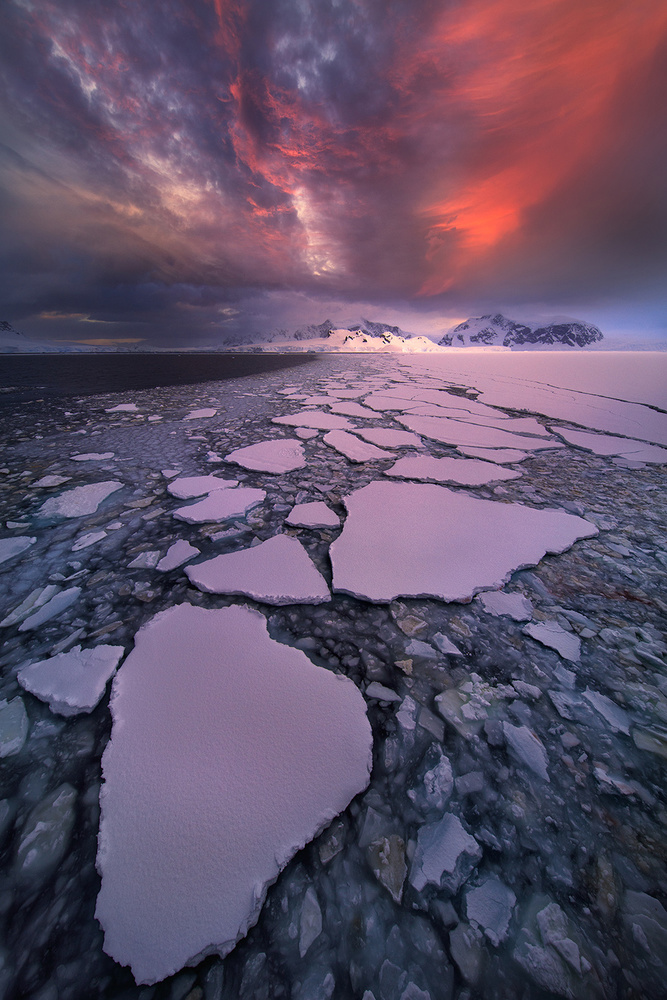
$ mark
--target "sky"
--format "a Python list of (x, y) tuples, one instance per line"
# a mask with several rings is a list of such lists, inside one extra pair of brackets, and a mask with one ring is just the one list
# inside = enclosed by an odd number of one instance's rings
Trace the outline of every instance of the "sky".
[(142, 0), (3, 0), (0, 11), (0, 316), (36, 339), (204, 346), (307, 323), (372, 318), (435, 337), (460, 319), (497, 310), (524, 322), (564, 314), (597, 323), (606, 334), (667, 338), (667, 3), (658, 0)]

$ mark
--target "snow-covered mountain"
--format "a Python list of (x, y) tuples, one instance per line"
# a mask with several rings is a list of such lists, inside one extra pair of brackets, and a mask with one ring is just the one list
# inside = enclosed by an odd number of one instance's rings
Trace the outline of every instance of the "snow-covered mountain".
[(570, 347), (581, 348), (602, 340), (604, 336), (597, 327), (583, 321), (566, 319), (553, 321), (549, 324), (531, 326), (509, 319), (500, 313), (471, 318), (457, 325), (439, 340), (439, 345), (445, 347), (501, 346), (516, 350), (524, 350), (545, 347), (551, 348)]
[(234, 350), (258, 352), (263, 351), (289, 352), (298, 351), (308, 351), (320, 353), (334, 352), (375, 353), (409, 353), (442, 352), (442, 348), (426, 337), (414, 335), (388, 324), (363, 319), (347, 327), (336, 327), (329, 319), (318, 325), (314, 324), (300, 327), (291, 333), (281, 330), (266, 335), (253, 337), (253, 344), (239, 344)]
[(17, 330), (7, 321), (2, 320), (0, 323), (0, 354), (49, 353), (58, 351), (58, 348), (51, 345), (31, 340)]

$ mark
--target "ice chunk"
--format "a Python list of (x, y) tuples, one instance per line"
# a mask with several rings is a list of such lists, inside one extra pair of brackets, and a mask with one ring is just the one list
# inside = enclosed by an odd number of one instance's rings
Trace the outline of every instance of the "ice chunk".
[(316, 409), (314, 410), (306, 410), (301, 413), (286, 415), (272, 418), (272, 423), (298, 427), (304, 427), (322, 430), (341, 429), (339, 430), (353, 429), (353, 426), (347, 418), (324, 411)]
[(426, 480), (438, 482), (454, 482), (463, 485), (477, 486), (496, 481), (509, 480), (522, 476), (519, 471), (505, 469), (488, 462), (475, 460), (448, 458), (437, 458), (425, 455), (412, 457), (408, 456), (398, 459), (392, 467), (385, 471), (385, 475), (409, 479)]
[(34, 590), (8, 615), (0, 622), (0, 627), (8, 627), (22, 621), (36, 610), (44, 605), (54, 596), (60, 592), (62, 589), (55, 585), (49, 585), (44, 588), (38, 588)]
[(322, 914), (314, 888), (310, 885), (306, 892), (302, 906), (300, 916), (299, 954), (302, 959), (312, 944), (322, 932)]
[(370, 844), (367, 850), (367, 854), (375, 877), (389, 892), (395, 902), (400, 904), (403, 892), (403, 886), (407, 872), (407, 867), (405, 859), (405, 845), (403, 839), (393, 834)]
[(322, 501), (311, 502), (299, 504), (293, 507), (285, 523), (291, 526), (318, 528), (336, 528), (340, 526), (340, 518)]
[(137, 412), (139, 407), (134, 403), (122, 403), (107, 409), (104, 411), (110, 413), (119, 412)]
[(18, 669), (17, 678), (22, 687), (41, 700), (47, 702), (52, 712), (65, 716), (91, 712), (102, 698), (107, 682), (114, 673), (124, 652), (123, 646), (100, 645), (87, 649), (76, 646), (70, 650), (44, 660), (29, 663)]
[(358, 436), (343, 430), (332, 430), (325, 434), (323, 439), (325, 443), (339, 452), (353, 462), (364, 462), (390, 458), (394, 458), (393, 454), (377, 447), (372, 444), (361, 441)]
[(283, 534), (279, 534), (257, 545), (234, 552), (223, 554), (206, 561), (186, 568), (185, 572), (193, 584), (205, 592), (245, 595), (266, 603), (281, 605), (295, 603), (319, 604), (330, 600), (330, 593), (325, 580), (317, 570), (304, 548), (296, 538)]
[(437, 485), (374, 481), (344, 499), (349, 514), (341, 534), (332, 544), (330, 551), (333, 568), (334, 589), (376, 602), (390, 601), (399, 596), (435, 596), (447, 601), (466, 601), (483, 588), (499, 587), (515, 569), (537, 564), (546, 552), (563, 552), (577, 539), (597, 534), (597, 529), (587, 521), (560, 511), (542, 510), (470, 497)]
[(377, 413), (373, 410), (354, 402), (340, 402), (333, 405), (330, 410), (334, 413), (355, 418), (372, 419), (377, 420)]
[(20, 536), (0, 539), (0, 564), (24, 552), (32, 545), (36, 542), (36, 537)]
[(300, 427), (295, 428), (295, 435), (302, 440), (309, 440), (318, 436), (318, 432), (315, 428)]
[(283, 438), (262, 441), (234, 451), (225, 456), (225, 461), (239, 465), (244, 468), (256, 471), (262, 471), (277, 474), (290, 472), (296, 469), (305, 467), (306, 463), (302, 444), (298, 440), (289, 438)]
[(424, 447), (422, 440), (419, 436), (409, 431), (387, 428), (355, 429), (356, 434), (369, 442), (382, 448), (413, 447), (420, 448)]
[(71, 477), (67, 476), (53, 475), (46, 475), (31, 485), (34, 487), (42, 488), (51, 487), (56, 487), (65, 483), (66, 482), (71, 480)]
[(432, 641), (433, 645), (436, 646), (439, 651), (445, 655), (456, 656), (464, 656), (463, 652), (447, 637), (441, 633), (437, 633), (433, 636)]
[(170, 494), (179, 499), (189, 499), (209, 494), (216, 490), (233, 488), (238, 486), (238, 480), (232, 479), (223, 479), (214, 475), (206, 475), (204, 476), (184, 477), (171, 481), (167, 488)]
[(185, 540), (180, 539), (170, 546), (166, 554), (156, 565), (156, 569), (161, 572), (168, 572), (182, 565), (187, 562), (195, 556), (199, 554), (199, 549), (189, 543)]
[(0, 758), (8, 757), (20, 752), (26, 740), (29, 728), (29, 723), (23, 702), (19, 696), (10, 701), (4, 700), (0, 701)]
[(48, 498), (37, 512), (37, 516), (45, 518), (52, 517), (74, 518), (94, 513), (102, 502), (114, 492), (122, 488), (123, 484), (117, 481), (107, 481), (75, 487), (57, 496)]
[(218, 409), (212, 408), (203, 408), (190, 411), (187, 415), (183, 417), (183, 420), (191, 420), (205, 418), (210, 418), (216, 415)]
[(106, 537), (107, 537), (107, 532), (103, 530), (99, 530), (97, 531), (87, 532), (78, 537), (72, 547), (73, 552), (82, 550), (96, 543)]
[(462, 454), (470, 458), (476, 458), (489, 461), (500, 464), (512, 464), (520, 462), (524, 460), (528, 457), (528, 452), (515, 449), (503, 448), (481, 448), (462, 445), (456, 449)]
[(140, 553), (128, 564), (128, 568), (137, 569), (150, 569), (155, 568), (160, 557), (160, 553), (159, 550), (149, 550)]
[(114, 457), (114, 452), (106, 452), (104, 453), (78, 453), (70, 456), (71, 459), (78, 462), (89, 461), (103, 461), (108, 460)]
[(183, 604), (159, 614), (137, 633), (135, 647), (115, 677), (112, 697), (113, 731), (103, 757), (102, 817), (98, 845), (98, 865), (103, 878), (95, 913), (105, 932), (104, 950), (122, 964), (129, 964), (138, 983), (157, 982), (209, 952), (228, 953), (256, 920), (268, 887), (294, 854), (322, 830), (368, 783), (373, 742), (362, 695), (351, 681), (314, 665), (303, 652), (271, 640), (262, 615), (238, 605), (214, 611)]
[(474, 837), (467, 832), (458, 817), (451, 813), (446, 813), (438, 822), (424, 825), (419, 829), (417, 845), (410, 872), (410, 881), (419, 892), (429, 884), (448, 890), (453, 896), (466, 880), (481, 857), (482, 851)]
[(509, 925), (516, 899), (515, 893), (495, 876), (490, 876), (477, 887), (465, 891), (466, 912), (468, 920), (476, 922), (484, 931), (495, 947), (507, 937)]
[(608, 697), (587, 687), (582, 696), (587, 700), (606, 721), (615, 732), (621, 732), (627, 735), (630, 733), (630, 718), (627, 713)]
[(249, 510), (263, 501), (266, 496), (265, 491), (246, 487), (240, 487), (229, 489), (216, 489), (202, 500), (194, 504), (182, 507), (173, 512), (173, 517), (188, 523), (197, 523), (211, 521), (219, 521), (242, 516)]
[(548, 758), (544, 746), (535, 734), (526, 726), (516, 726), (503, 721), (503, 732), (508, 746), (518, 760), (526, 765), (536, 774), (546, 782), (550, 782), (547, 768)]
[(72, 587), (58, 593), (36, 610), (33, 614), (26, 618), (19, 627), (20, 632), (34, 629), (60, 614), (74, 603), (78, 598), (81, 591), (80, 587)]
[(63, 783), (31, 810), (22, 831), (16, 855), (15, 868), (18, 878), (22, 881), (43, 881), (55, 870), (64, 856), (68, 846), (75, 818), (74, 808), (77, 794), (74, 788), (68, 783)]
[(550, 439), (531, 437), (509, 432), (497, 427), (469, 423), (447, 417), (411, 415), (395, 417), (401, 424), (416, 433), (440, 442), (458, 446), (470, 446), (492, 448), (514, 448), (525, 451), (532, 451), (556, 447), (559, 443)]
[(519, 593), (506, 593), (502, 591), (487, 591), (478, 596), (486, 613), (496, 616), (508, 616), (518, 621), (531, 619), (533, 608), (532, 604), (526, 597)]
[(567, 631), (557, 623), (552, 621), (532, 623), (523, 628), (523, 632), (549, 648), (555, 649), (563, 658), (575, 662), (580, 659), (581, 644), (580, 639), (573, 633)]
[(381, 701), (392, 702), (396, 702), (401, 701), (401, 697), (391, 689), (376, 681), (372, 681), (366, 689), (366, 694), (368, 698), (376, 699)]

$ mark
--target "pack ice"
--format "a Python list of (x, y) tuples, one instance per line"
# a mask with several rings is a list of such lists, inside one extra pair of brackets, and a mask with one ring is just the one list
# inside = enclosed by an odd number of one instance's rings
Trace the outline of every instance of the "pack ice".
[(513, 503), (504, 503), (475, 498), (432, 484), (373, 482), (343, 499), (349, 513), (341, 534), (329, 548), (333, 569), (333, 589), (375, 602), (388, 602), (399, 596), (434, 596), (446, 601), (467, 601), (479, 590), (500, 587), (516, 569), (536, 565), (546, 553), (561, 553), (578, 539), (597, 534), (597, 528), (582, 518), (555, 510), (540, 510)]
[(263, 616), (241, 605), (211, 611), (183, 603), (156, 616), (135, 635), (135, 646), (114, 679), (111, 703), (114, 728), (104, 756), (97, 866), (103, 877), (95, 914), (105, 931), (104, 950), (121, 964), (129, 965), (138, 983), (155, 983), (211, 953), (227, 954), (256, 921), (268, 887), (293, 855), (315, 836), (369, 784), (372, 738), (362, 695), (351, 680), (314, 665), (303, 652), (270, 639)]

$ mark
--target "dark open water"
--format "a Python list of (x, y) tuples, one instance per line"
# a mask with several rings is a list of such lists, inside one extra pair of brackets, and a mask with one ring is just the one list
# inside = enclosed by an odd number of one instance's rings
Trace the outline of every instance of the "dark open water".
[(192, 384), (260, 374), (307, 363), (313, 356), (305, 354), (167, 354), (110, 354), (0, 355), (0, 406), (55, 395), (90, 395), (136, 389), (146, 389), (162, 386)]

